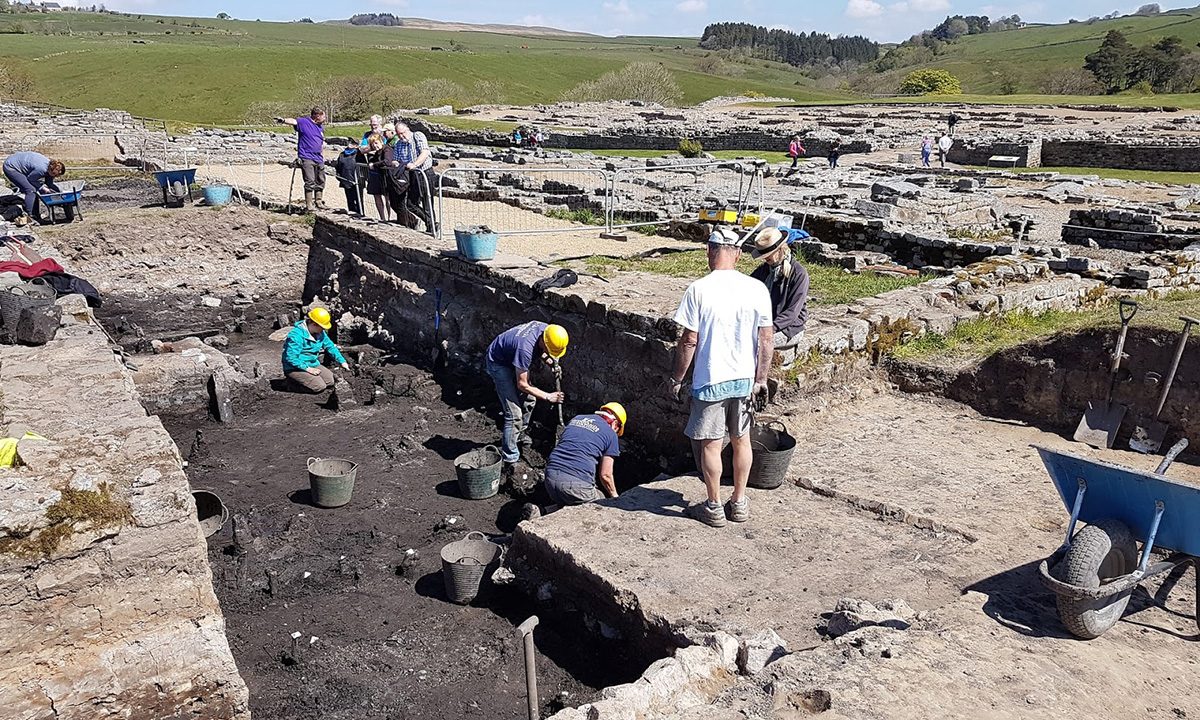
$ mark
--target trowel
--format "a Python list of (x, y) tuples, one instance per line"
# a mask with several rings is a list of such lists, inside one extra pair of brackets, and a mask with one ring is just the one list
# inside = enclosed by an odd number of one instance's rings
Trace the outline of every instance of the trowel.
[(1156, 411), (1151, 422), (1144, 424), (1140, 424), (1135, 428), (1129, 443), (1130, 449), (1145, 454), (1157, 453), (1160, 449), (1165, 438), (1168, 429), (1167, 425), (1159, 420), (1162, 411), (1168, 396), (1190, 333), (1192, 325), (1200, 323), (1200, 320), (1187, 316), (1183, 316), (1179, 318), (1185, 325), (1175, 349), (1173, 359), (1160, 396)]
[(1111, 358), (1110, 383), (1106, 401), (1089, 401), (1088, 406), (1073, 436), (1074, 440), (1098, 448), (1112, 448), (1127, 409), (1125, 405), (1113, 403), (1113, 395), (1118, 377), (1118, 373), (1124, 356), (1123, 349), (1129, 325), (1138, 309), (1137, 302), (1123, 299), (1119, 301), (1119, 311), (1121, 326), (1115, 350)]

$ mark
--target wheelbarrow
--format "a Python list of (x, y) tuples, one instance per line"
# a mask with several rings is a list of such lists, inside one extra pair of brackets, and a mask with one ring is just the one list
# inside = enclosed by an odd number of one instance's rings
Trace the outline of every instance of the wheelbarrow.
[(164, 206), (169, 207), (173, 206), (182, 207), (185, 195), (189, 202), (194, 202), (192, 194), (192, 186), (195, 182), (196, 168), (187, 168), (183, 169), (158, 171), (154, 173), (157, 181), (163, 193)]
[[(1135, 588), (1151, 578), (1190, 564), (1200, 566), (1200, 488), (1172, 480), (1164, 474), (1188, 442), (1185, 438), (1174, 444), (1153, 473), (1034, 445), (1070, 514), (1064, 545), (1039, 565), (1042, 582), (1056, 595), (1059, 616), (1068, 630), (1081, 639), (1095, 639), (1116, 624), (1121, 618)], [(1169, 551), (1164, 559), (1151, 564), (1151, 554), (1154, 549)], [(1197, 588), (1197, 624), (1200, 629), (1200, 587)], [(1087, 525), (1075, 533), (1079, 521)]]
[(55, 211), (56, 208), (62, 208), (64, 215), (64, 221), (69, 222), (78, 217), (81, 221), (83, 217), (80, 204), (86, 184), (84, 180), (73, 183), (63, 183), (60, 190), (56, 192), (38, 193), (38, 199), (47, 210), (50, 224), (54, 224), (58, 222)]

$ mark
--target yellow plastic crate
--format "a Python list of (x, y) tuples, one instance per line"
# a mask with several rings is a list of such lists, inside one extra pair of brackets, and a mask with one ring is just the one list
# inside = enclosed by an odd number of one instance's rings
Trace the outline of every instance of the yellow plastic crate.
[(721, 209), (717, 210), (711, 209), (702, 209), (699, 214), (700, 219), (704, 221), (712, 222), (733, 224), (737, 222), (737, 212), (733, 210)]
[(742, 218), (741, 225), (746, 228), (752, 228), (758, 224), (760, 219), (759, 215), (752, 213), (747, 213)]

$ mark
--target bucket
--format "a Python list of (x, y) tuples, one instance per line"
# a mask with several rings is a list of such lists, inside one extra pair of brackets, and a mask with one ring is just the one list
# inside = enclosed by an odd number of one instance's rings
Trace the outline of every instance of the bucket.
[(495, 496), (499, 490), (503, 457), (495, 446), (487, 446), (458, 456), (454, 461), (460, 493), (467, 499), (485, 499)]
[(219, 496), (209, 491), (199, 490), (192, 493), (196, 507), (197, 519), (206, 538), (218, 533), (228, 519), (228, 511)]
[(205, 204), (209, 206), (221, 206), (229, 203), (232, 197), (233, 188), (228, 185), (210, 185), (204, 187), (202, 191)]
[(456, 241), (459, 253), (466, 259), (474, 261), (492, 260), (495, 256), (498, 240), (498, 236), (486, 226), (460, 226), (455, 228)]
[(57, 296), (56, 290), (42, 278), (35, 278), (27, 282), (9, 287), (0, 292), (0, 319), (3, 323), (5, 331), (9, 333), (15, 333), (21, 313), (25, 308), (53, 304)]
[(499, 552), (499, 547), (487, 539), (483, 533), (477, 531), (467, 532), (463, 539), (446, 544), (441, 550), (442, 572), (447, 597), (452, 602), (459, 604), (468, 604), (477, 596), (485, 571), (495, 560)]
[[(750, 440), (752, 448), (752, 462), (747, 486), (759, 489), (774, 489), (783, 484), (797, 441), (778, 420), (755, 425), (750, 429)], [(722, 479), (731, 479), (733, 470), (732, 445), (727, 443), (722, 450)]]
[(356, 476), (357, 464), (347, 460), (338, 458), (309, 458), (307, 462), (312, 502), (319, 507), (332, 508), (343, 506), (350, 501)]

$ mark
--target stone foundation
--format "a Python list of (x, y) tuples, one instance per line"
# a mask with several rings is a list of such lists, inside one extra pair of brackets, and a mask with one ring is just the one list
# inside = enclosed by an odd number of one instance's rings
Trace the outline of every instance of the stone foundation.
[(119, 717), (140, 720), (196, 718), (249, 719), (248, 694), (230, 653), (190, 489), (177, 448), (156, 417), (147, 417), (129, 376), (85, 311), (71, 315), (50, 344), (34, 348), (7, 346), (0, 350), (0, 382), (4, 386), (3, 420), (46, 436), (47, 441), (23, 441), (20, 446), (21, 467), (0, 470), (5, 501), (0, 508), (0, 632), (5, 639), (0, 652), (0, 716), (33, 720)]

